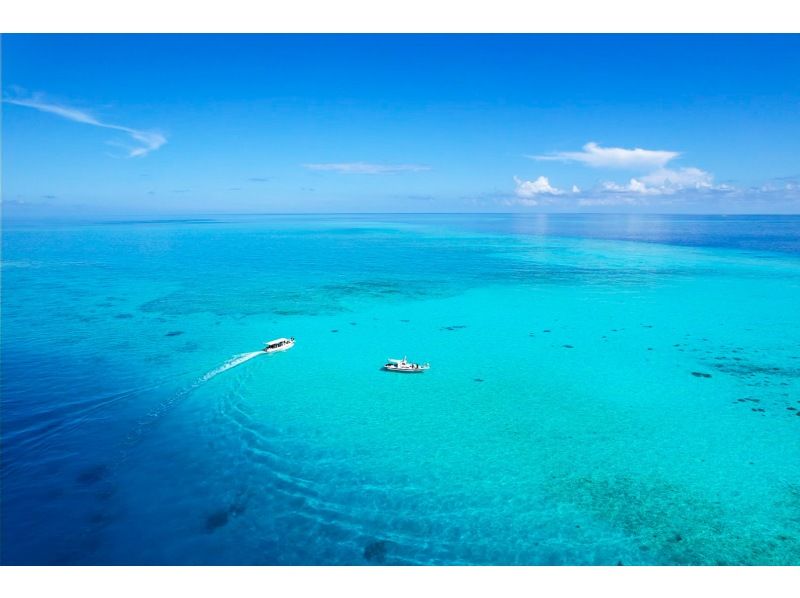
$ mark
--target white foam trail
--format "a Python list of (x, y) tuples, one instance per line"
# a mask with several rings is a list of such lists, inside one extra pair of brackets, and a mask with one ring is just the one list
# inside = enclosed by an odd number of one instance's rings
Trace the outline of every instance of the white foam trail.
[(241, 354), (233, 357), (220, 366), (206, 373), (198, 380), (197, 384), (207, 381), (219, 374), (261, 355), (266, 354), (264, 351), (257, 351), (253, 352)]
[(216, 368), (206, 373), (189, 386), (179, 391), (156, 406), (154, 410), (146, 414), (129, 434), (123, 444), (123, 452), (118, 464), (125, 460), (128, 450), (137, 444), (141, 437), (181, 400), (203, 384), (219, 374), (261, 355), (266, 355), (265, 351), (255, 351), (234, 356)]

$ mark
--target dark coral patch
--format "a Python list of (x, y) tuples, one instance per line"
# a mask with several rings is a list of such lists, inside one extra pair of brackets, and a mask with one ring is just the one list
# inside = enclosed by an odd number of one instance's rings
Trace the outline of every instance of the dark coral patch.
[(300, 316), (307, 315), (309, 316), (318, 314), (316, 313), (318, 312), (312, 309), (290, 308), (280, 308), (276, 309), (273, 309), (271, 313), (282, 316)]
[[(743, 377), (751, 377), (759, 375), (768, 376), (780, 375), (787, 377), (800, 377), (800, 369), (796, 368), (785, 368), (773, 366), (766, 364), (749, 361), (734, 357), (733, 360), (737, 363), (727, 362), (719, 362), (713, 364), (716, 369), (722, 372)], [(788, 383), (782, 382), (783, 385)]]
[(207, 517), (205, 528), (207, 532), (211, 533), (224, 526), (229, 522), (230, 514), (229, 510), (220, 510), (213, 513)]
[(226, 525), (230, 520), (231, 516), (237, 517), (246, 511), (246, 497), (241, 496), (226, 509), (221, 509), (210, 514), (206, 519), (206, 523), (205, 528), (208, 533), (212, 533), (217, 529)]
[(702, 372), (696, 372), (695, 371), (691, 372), (691, 376), (702, 378), (712, 378), (711, 374), (709, 374)]
[(91, 485), (106, 479), (110, 472), (110, 468), (106, 465), (102, 464), (85, 469), (76, 476), (76, 481), (84, 485)]
[(383, 563), (385, 560), (387, 552), (387, 542), (383, 541), (375, 541), (368, 544), (364, 549), (364, 558), (370, 562)]
[(574, 346), (568, 344), (564, 344), (563, 346), (562, 344), (562, 347), (570, 349), (575, 347), (572, 347)]
[(480, 378), (474, 378), (474, 381), (477, 382), (484, 382), (484, 379)]
[(165, 336), (170, 337), (178, 336), (184, 333), (182, 332), (184, 331), (177, 330), (179, 331), (170, 331), (165, 334)]
[(668, 540), (671, 542), (680, 542), (684, 539), (680, 533), (676, 533)]

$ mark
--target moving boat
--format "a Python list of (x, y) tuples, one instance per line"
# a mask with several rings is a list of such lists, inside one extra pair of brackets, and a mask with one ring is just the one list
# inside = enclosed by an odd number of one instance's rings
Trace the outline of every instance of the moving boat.
[(407, 373), (420, 373), (430, 369), (430, 365), (427, 363), (423, 364), (419, 364), (408, 362), (406, 356), (402, 359), (388, 359), (386, 364), (382, 368), (386, 370)]
[(265, 347), (264, 347), (263, 351), (267, 353), (271, 353), (288, 350), (294, 346), (295, 342), (294, 336), (290, 338), (280, 338), (267, 342)]

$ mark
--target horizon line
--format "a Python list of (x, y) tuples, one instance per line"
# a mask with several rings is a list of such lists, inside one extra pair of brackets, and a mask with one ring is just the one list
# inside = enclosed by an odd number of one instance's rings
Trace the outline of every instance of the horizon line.
[(734, 212), (512, 212), (508, 211), (502, 212), (212, 212), (149, 214), (116, 214), (105, 217), (101, 215), (56, 214), (51, 216), (12, 215), (4, 214), (0, 209), (0, 222), (15, 221), (51, 221), (56, 220), (67, 221), (108, 221), (137, 219), (143, 221), (207, 219), (217, 217), (276, 216), (435, 216), (560, 216), (620, 216), (717, 217), (800, 217), (800, 212), (768, 212), (764, 213)]

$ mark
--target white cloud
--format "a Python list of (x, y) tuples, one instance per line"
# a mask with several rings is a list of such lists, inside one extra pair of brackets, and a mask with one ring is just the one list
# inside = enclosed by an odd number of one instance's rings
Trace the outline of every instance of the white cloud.
[(515, 192), (518, 197), (523, 198), (529, 198), (541, 195), (560, 195), (565, 192), (552, 186), (551, 186), (548, 178), (544, 176), (540, 176), (534, 181), (528, 181), (522, 180), (515, 176), (514, 180), (516, 184), (516, 188)]
[(43, 112), (55, 114), (69, 120), (97, 126), (102, 126), (102, 124), (89, 114), (76, 109), (58, 105), (45, 103), (40, 100), (42, 94), (35, 94), (32, 98), (28, 99), (20, 98), (5, 98), (4, 101), (11, 104), (33, 108)]
[(547, 155), (529, 156), (536, 160), (550, 160), (582, 163), (588, 166), (600, 168), (611, 168), (647, 171), (653, 169), (662, 168), (670, 161), (679, 156), (679, 152), (659, 150), (648, 150), (640, 148), (629, 149), (614, 147), (600, 147), (596, 142), (589, 142), (582, 147), (583, 151), (577, 152), (557, 152)]
[(675, 170), (663, 168), (637, 178), (631, 178), (625, 186), (609, 181), (602, 183), (601, 188), (605, 192), (626, 193), (631, 193), (643, 195), (671, 195), (680, 191), (695, 190), (711, 190), (724, 191), (733, 189), (727, 185), (713, 186), (713, 177), (710, 173), (694, 167), (688, 167)]
[(168, 141), (162, 134), (156, 132), (140, 131), (135, 130), (124, 127), (113, 127), (126, 132), (133, 138), (141, 143), (141, 147), (131, 148), (129, 151), (129, 157), (135, 157), (144, 156), (149, 153), (158, 149)]
[(638, 179), (632, 178), (627, 185), (621, 185), (614, 182), (604, 182), (601, 187), (603, 191), (619, 193), (635, 193), (645, 195), (661, 195), (668, 191), (662, 188), (650, 187)]
[(124, 126), (101, 122), (89, 113), (81, 110), (62, 105), (50, 103), (45, 100), (43, 94), (37, 93), (28, 98), (20, 97), (6, 98), (2, 101), (10, 104), (32, 108), (44, 112), (56, 115), (69, 120), (98, 127), (125, 132), (139, 144), (135, 147), (126, 148), (128, 152), (128, 157), (142, 157), (166, 144), (167, 140), (165, 136), (155, 131), (139, 130)]
[(699, 189), (712, 187), (713, 177), (710, 173), (694, 167), (686, 167), (675, 170), (664, 168), (659, 169), (653, 172), (641, 177), (642, 182), (651, 185), (666, 187), (681, 188), (695, 188)]
[[(600, 147), (597, 143), (589, 142), (583, 146), (583, 150), (579, 152), (556, 152), (551, 154), (531, 157), (538, 160), (554, 160), (579, 163), (583, 165), (597, 168), (639, 170), (642, 174), (632, 178), (625, 184), (609, 181), (601, 183), (595, 190), (602, 193), (627, 194), (643, 196), (672, 195), (680, 191), (733, 191), (732, 187), (725, 185), (714, 186), (712, 174), (695, 167), (667, 168), (668, 163), (679, 156), (680, 152), (660, 150), (650, 150), (639, 148), (630, 149), (615, 147)], [(578, 186), (573, 186), (572, 193), (582, 193)]]
[(331, 171), (346, 174), (389, 174), (403, 172), (414, 172), (430, 170), (430, 167), (424, 165), (410, 164), (379, 164), (360, 162), (353, 162), (349, 163), (312, 163), (303, 165), (306, 169), (321, 171)]

